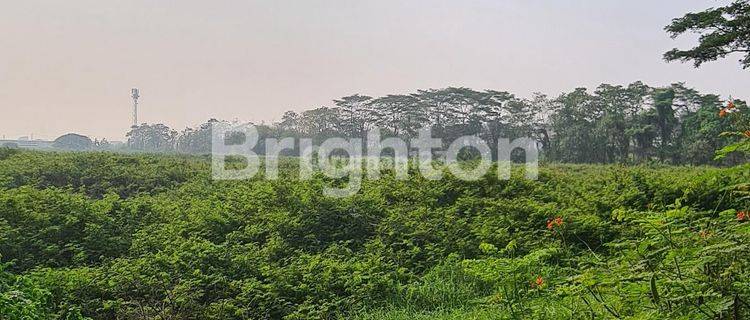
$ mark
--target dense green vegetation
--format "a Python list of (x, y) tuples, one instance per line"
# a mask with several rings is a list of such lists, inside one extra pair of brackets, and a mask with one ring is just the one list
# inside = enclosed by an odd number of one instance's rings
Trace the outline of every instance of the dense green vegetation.
[(308, 318), (417, 319), (626, 318), (725, 318), (750, 316), (750, 228), (747, 193), (732, 187), (750, 180), (748, 165), (731, 168), (597, 165), (542, 165), (538, 181), (524, 180), (518, 171), (511, 180), (499, 180), (491, 174), (480, 181), (468, 182), (447, 177), (440, 181), (424, 180), (415, 171), (409, 180), (399, 181), (388, 175), (377, 181), (365, 181), (359, 194), (346, 198), (327, 198), (320, 189), (330, 181), (322, 176), (305, 182), (293, 179), (295, 169), (291, 162), (283, 163), (286, 178), (277, 180), (212, 181), (206, 158), (157, 155), (121, 155), (102, 153), (33, 153), (6, 149), (0, 153), (0, 314), (9, 319), (304, 319)]
[[(210, 149), (210, 122), (180, 133), (162, 124), (134, 126), (128, 134), (127, 150), (168, 154), (46, 153), (0, 148), (0, 319), (530, 319), (750, 319), (750, 182), (748, 108), (744, 101), (701, 93), (679, 84), (656, 88), (637, 82), (624, 86), (602, 84), (593, 91), (580, 88), (554, 97), (519, 98), (509, 92), (448, 88), (379, 97), (354, 95), (335, 100), (334, 105), (286, 115), (279, 123), (258, 126), (261, 137), (361, 137), (368, 128), (381, 127), (383, 137), (412, 138), (417, 129), (428, 125), (445, 143), (463, 135), (479, 136), (492, 144), (500, 138), (535, 137), (541, 144), (544, 162), (537, 180), (524, 180), (519, 166), (508, 181), (491, 174), (477, 181), (463, 181), (448, 174), (440, 182), (423, 179), (414, 167), (408, 180), (398, 180), (388, 171), (378, 180), (365, 180), (358, 194), (344, 198), (324, 197), (323, 186), (344, 182), (321, 175), (301, 182), (293, 158), (282, 162), (281, 179), (269, 180), (259, 176), (245, 181), (215, 181), (210, 178), (210, 163), (205, 156), (178, 156), (173, 153), (206, 154)], [(748, 0), (735, 0), (731, 4), (677, 18), (665, 29), (674, 37), (693, 31), (701, 35), (693, 49), (667, 51), (664, 59), (693, 62), (697, 66), (739, 52), (743, 68), (750, 66)], [(111, 150), (110, 143), (70, 133), (57, 139), (53, 147), (62, 150)], [(674, 166), (721, 164), (735, 167)]]

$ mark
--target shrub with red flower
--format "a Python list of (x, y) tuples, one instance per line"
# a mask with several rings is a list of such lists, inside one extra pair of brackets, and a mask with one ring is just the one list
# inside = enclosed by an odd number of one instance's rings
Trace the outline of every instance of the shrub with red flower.
[(740, 221), (745, 221), (749, 219), (750, 219), (750, 216), (748, 216), (748, 213), (744, 211), (738, 211), (736, 215), (737, 220)]
[(737, 107), (731, 99), (729, 102), (728, 100), (727, 106), (722, 108), (721, 109), (719, 112), (719, 116), (722, 117), (724, 117), (733, 112), (738, 110), (733, 110)]
[(729, 130), (721, 133), (721, 136), (728, 137), (734, 137), (738, 138), (728, 144), (717, 151), (715, 158), (716, 160), (720, 160), (732, 153), (747, 153), (750, 148), (750, 130), (747, 129), (750, 127), (750, 114), (747, 114), (747, 105), (743, 103), (737, 105), (732, 101), (730, 96), (730, 100), (725, 107), (720, 110), (718, 116), (722, 118), (726, 117), (732, 119), (731, 124), (728, 124)]
[(549, 219), (547, 222), (547, 229), (550, 230), (555, 229), (553, 228), (557, 226), (559, 227), (563, 226), (564, 222), (562, 218), (558, 216), (553, 219)]
[(728, 109), (724, 108), (719, 111), (719, 117), (723, 117), (722, 118), (726, 116), (728, 112)]
[(544, 284), (544, 280), (540, 275), (538, 276), (537, 276), (535, 280), (531, 283), (531, 287), (534, 288), (541, 288)]

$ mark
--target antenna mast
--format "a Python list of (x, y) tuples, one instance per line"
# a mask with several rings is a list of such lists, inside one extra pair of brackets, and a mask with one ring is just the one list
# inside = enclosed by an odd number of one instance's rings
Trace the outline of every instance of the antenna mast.
[(139, 93), (139, 89), (135, 88), (131, 89), (131, 96), (133, 100), (133, 127), (138, 126), (138, 117), (137, 119), (138, 113), (138, 98), (140, 97)]

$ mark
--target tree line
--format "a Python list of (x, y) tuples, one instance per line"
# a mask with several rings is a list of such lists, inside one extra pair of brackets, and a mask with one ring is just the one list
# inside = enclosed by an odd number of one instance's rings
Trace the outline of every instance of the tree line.
[[(333, 105), (319, 107), (301, 112), (287, 111), (278, 122), (271, 124), (256, 124), (260, 137), (306, 137), (318, 141), (333, 137), (364, 138), (368, 130), (379, 127), (382, 137), (398, 137), (409, 140), (423, 127), (430, 127), (434, 137), (442, 138), (446, 144), (461, 136), (477, 136), (485, 140), (494, 152), (499, 138), (531, 137), (537, 140), (545, 160), (572, 163), (634, 163), (657, 162), (676, 164), (715, 164), (713, 152), (732, 141), (719, 135), (734, 128), (732, 123), (718, 114), (727, 102), (715, 94), (703, 94), (680, 83), (664, 87), (651, 87), (639, 81), (626, 85), (603, 84), (592, 90), (581, 88), (553, 97), (537, 93), (531, 98), (522, 98), (508, 92), (491, 90), (479, 91), (462, 87), (422, 90), (408, 94), (395, 94), (377, 97), (356, 94), (333, 100)], [(133, 127), (127, 135), (129, 149), (152, 152), (209, 153), (211, 148), (211, 124), (220, 120), (212, 119), (202, 125), (177, 132), (163, 124), (144, 124)], [(740, 111), (748, 109), (744, 100), (729, 100)], [(731, 164), (744, 160), (736, 157), (722, 160)], [(261, 153), (264, 149), (262, 139), (257, 148)]]

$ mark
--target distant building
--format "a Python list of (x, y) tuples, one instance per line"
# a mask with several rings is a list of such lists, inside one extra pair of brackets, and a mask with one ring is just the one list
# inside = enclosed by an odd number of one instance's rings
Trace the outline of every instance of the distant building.
[(28, 137), (22, 137), (17, 140), (0, 140), (0, 147), (10, 147), (26, 149), (43, 150), (49, 150), (53, 149), (52, 144), (53, 146), (53, 141), (37, 140), (29, 140)]
[(57, 149), (77, 151), (82, 151), (91, 150), (93, 146), (93, 142), (89, 137), (78, 134), (73, 133), (69, 133), (59, 137), (54, 141), (52, 146)]

